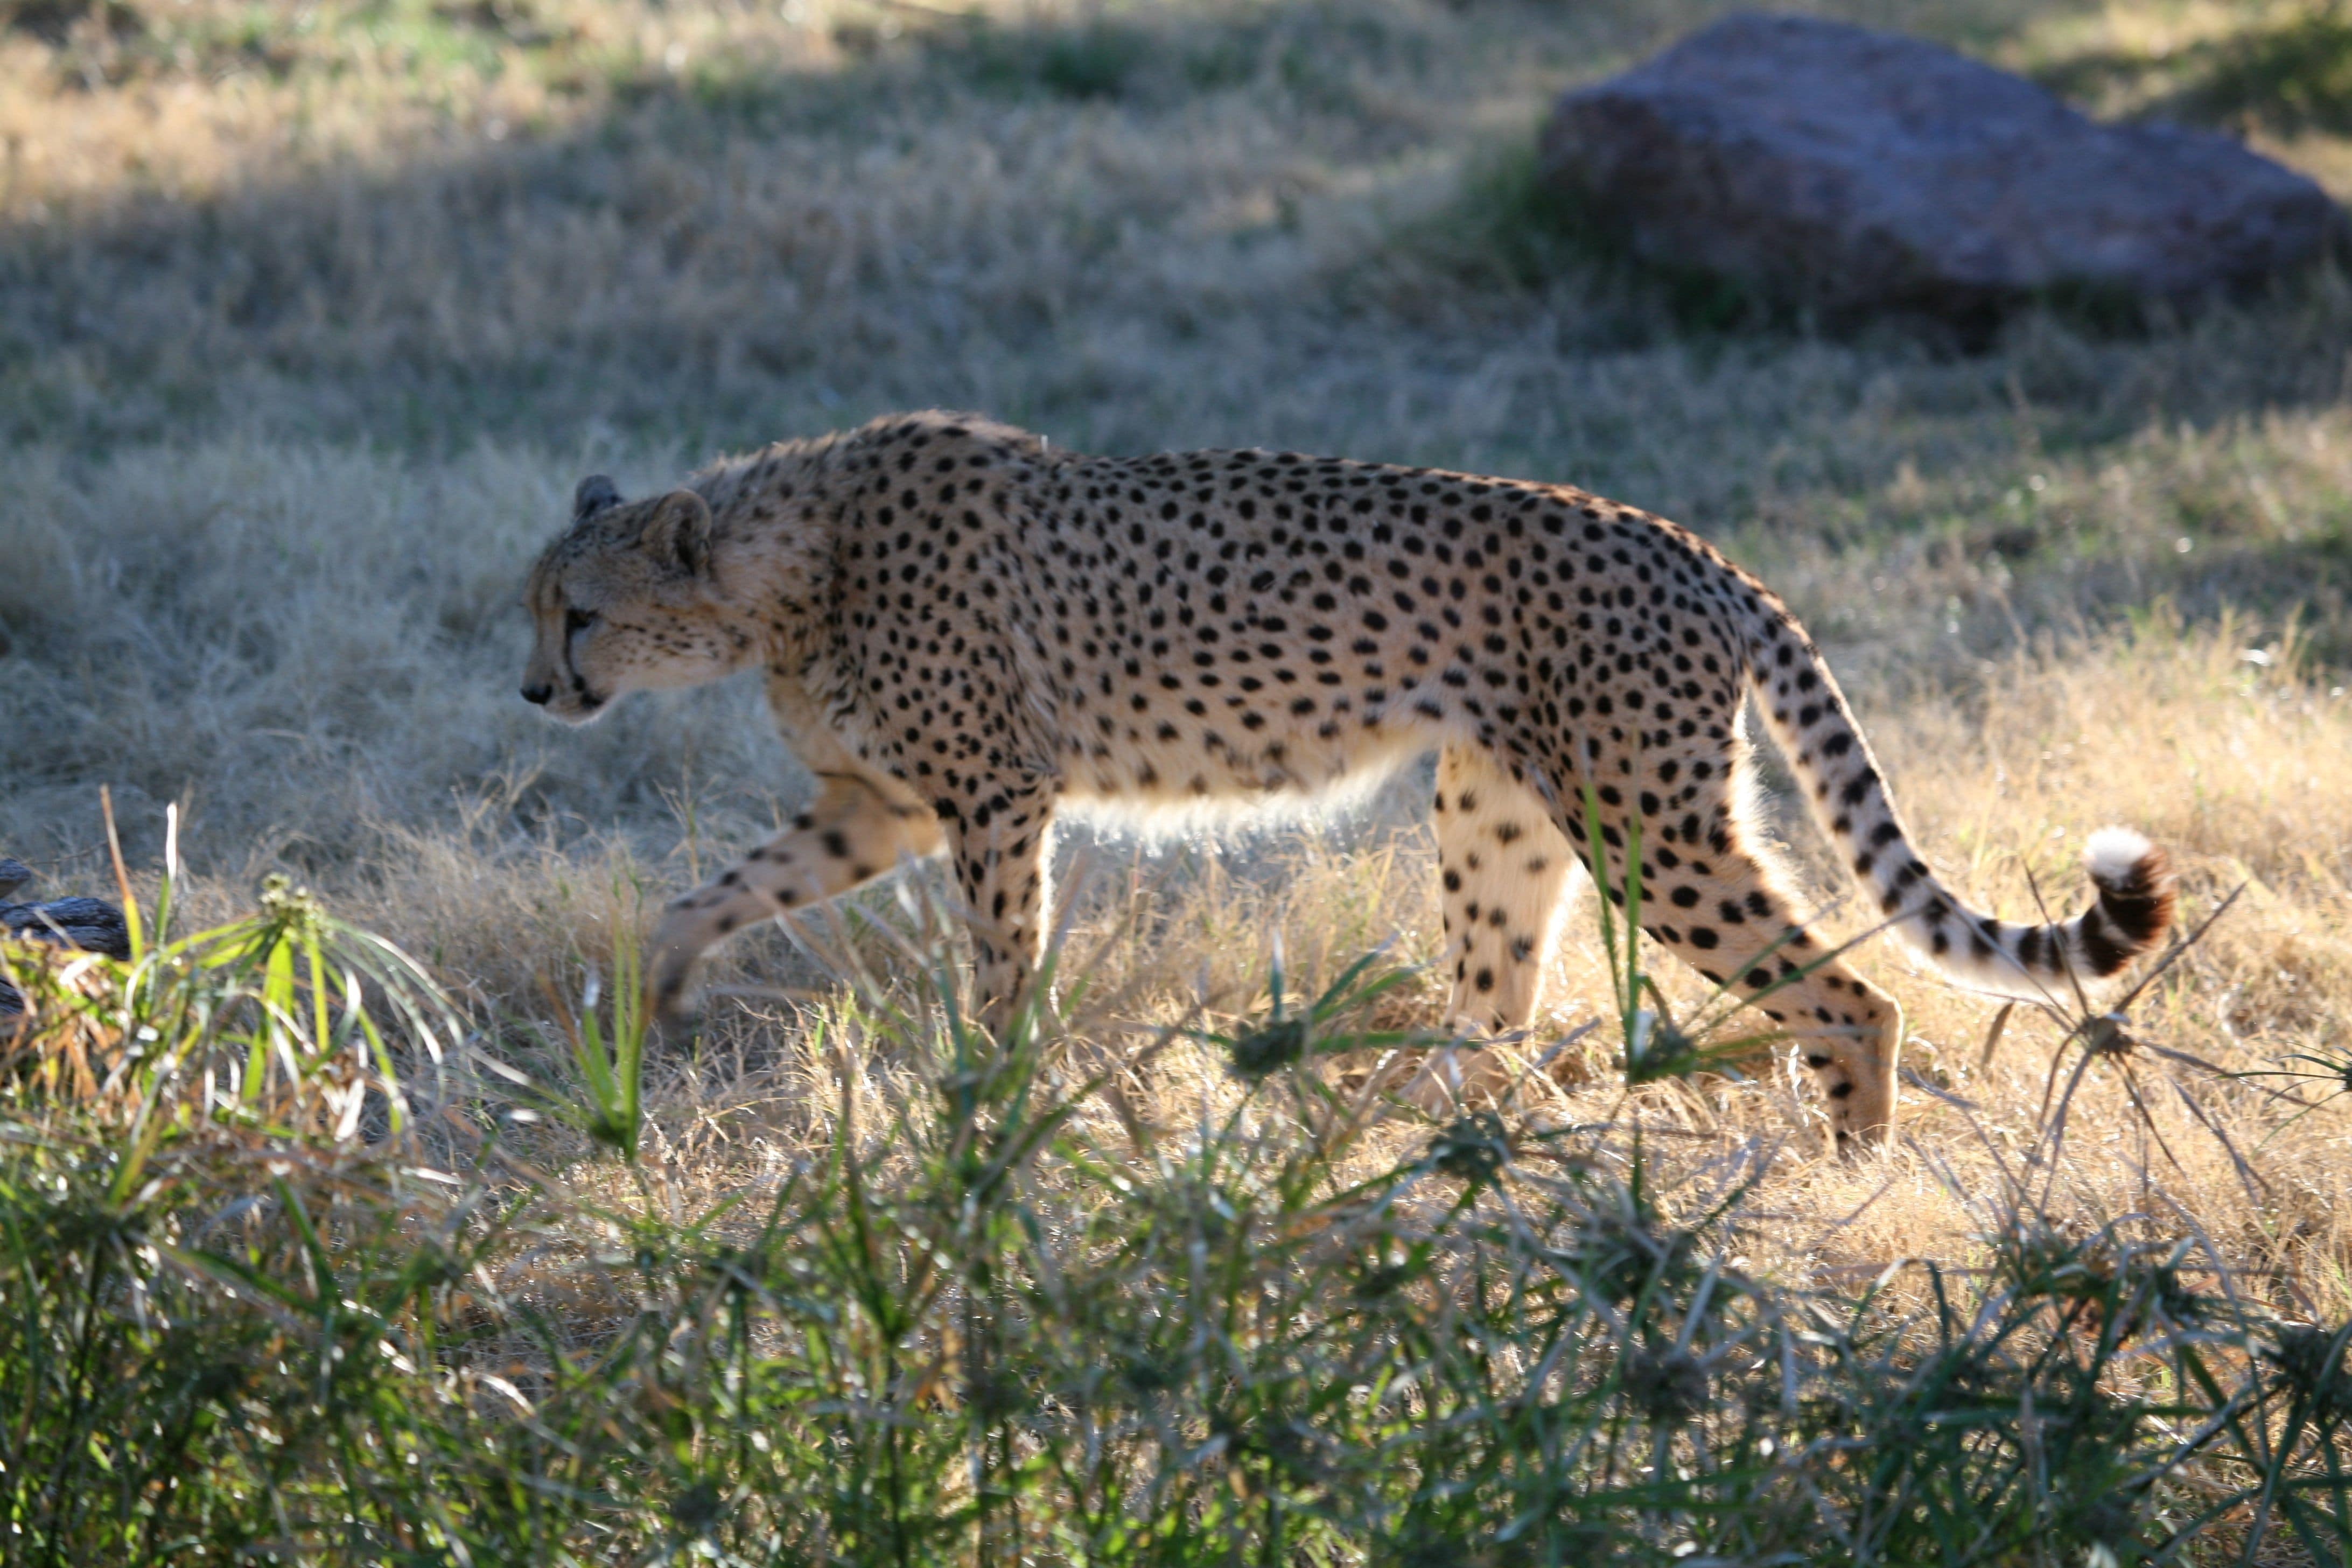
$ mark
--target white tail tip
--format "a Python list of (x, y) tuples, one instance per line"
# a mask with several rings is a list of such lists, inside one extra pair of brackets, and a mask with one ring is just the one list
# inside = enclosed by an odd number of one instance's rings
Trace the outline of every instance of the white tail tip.
[(2136, 867), (2151, 852), (2152, 845), (2144, 835), (2126, 827), (2110, 826), (2093, 833), (2085, 844), (2084, 861), (2090, 877), (2100, 884), (2114, 884), (2127, 881)]

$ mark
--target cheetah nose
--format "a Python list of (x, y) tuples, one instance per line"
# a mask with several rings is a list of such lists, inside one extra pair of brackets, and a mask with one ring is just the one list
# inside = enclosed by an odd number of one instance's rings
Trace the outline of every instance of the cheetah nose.
[(542, 682), (521, 687), (520, 694), (525, 700), (534, 705), (544, 705), (552, 697), (552, 686)]

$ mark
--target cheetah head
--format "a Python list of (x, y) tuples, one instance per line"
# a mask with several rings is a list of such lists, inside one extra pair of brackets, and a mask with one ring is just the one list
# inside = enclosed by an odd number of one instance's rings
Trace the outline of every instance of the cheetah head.
[(683, 489), (635, 502), (623, 500), (610, 479), (599, 475), (581, 481), (570, 528), (543, 552), (530, 575), (525, 599), (536, 632), (520, 688), (524, 698), (566, 723), (588, 723), (627, 691), (691, 686), (726, 676), (745, 660), (745, 638), (730, 627), (714, 591), (710, 508), (698, 493)]

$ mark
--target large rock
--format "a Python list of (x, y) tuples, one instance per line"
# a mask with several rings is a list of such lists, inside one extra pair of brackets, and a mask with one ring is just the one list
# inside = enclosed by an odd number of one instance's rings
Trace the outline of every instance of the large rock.
[(2167, 126), (2096, 124), (2036, 85), (1919, 40), (1805, 17), (1743, 14), (1716, 24), (1628, 73), (1562, 98), (1543, 135), (1547, 176), (1582, 196), (1645, 258), (1741, 279), (1776, 298), (1841, 316), (1889, 305), (1973, 313), (2033, 295), (2069, 289), (2186, 301), (2245, 287), (2314, 260), (2346, 230), (2343, 215), (2316, 184), (2217, 134)]

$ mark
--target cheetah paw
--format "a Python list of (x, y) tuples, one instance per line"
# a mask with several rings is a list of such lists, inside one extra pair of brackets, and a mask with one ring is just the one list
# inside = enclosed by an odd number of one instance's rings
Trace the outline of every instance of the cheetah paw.
[(1513, 1079), (1507, 1060), (1497, 1050), (1465, 1042), (1433, 1047), (1423, 1066), (1405, 1086), (1401, 1098), (1413, 1108), (1433, 1117), (1450, 1116), (1468, 1109), (1499, 1105), (1507, 1097)]

